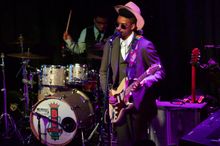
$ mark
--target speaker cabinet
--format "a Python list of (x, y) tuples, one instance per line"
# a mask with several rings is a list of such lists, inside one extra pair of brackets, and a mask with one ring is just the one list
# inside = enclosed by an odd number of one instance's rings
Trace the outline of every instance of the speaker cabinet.
[(200, 123), (200, 114), (201, 110), (206, 104), (189, 103), (181, 104), (176, 104), (166, 101), (157, 101), (158, 110), (158, 114), (156, 118), (152, 121), (150, 132), (151, 139), (155, 142), (157, 146), (173, 146), (178, 144), (182, 136), (183, 136), (190, 131), (197, 125)]
[(180, 142), (180, 146), (220, 146), (220, 109), (212, 114), (205, 120), (181, 138)]

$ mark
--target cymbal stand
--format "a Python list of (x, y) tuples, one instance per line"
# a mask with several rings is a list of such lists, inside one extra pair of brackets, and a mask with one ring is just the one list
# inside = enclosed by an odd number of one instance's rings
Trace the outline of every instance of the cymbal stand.
[(27, 66), (29, 62), (29, 59), (24, 59), (22, 62), (22, 77), (23, 77), (22, 81), (24, 85), (23, 90), (23, 94), (25, 102), (25, 115), (26, 117), (29, 113), (28, 114), (29, 108), (29, 97), (28, 84), (28, 80), (29, 82), (28, 77)]
[(24, 47), (23, 43), (24, 39), (22, 34), (20, 34), (18, 38), (21, 50), (21, 53), (25, 52), (24, 51)]
[(8, 114), (7, 109), (7, 92), (6, 88), (5, 75), (5, 70), (4, 57), (4, 53), (1, 53), (1, 57), (2, 63), (1, 65), (2, 69), (2, 74), (3, 88), (1, 90), (4, 94), (3, 93), (4, 97), (4, 111), (2, 112), (4, 112), (0, 117), (0, 119), (1, 121), (3, 117), (4, 119), (5, 129), (5, 133), (3, 135), (5, 139), (10, 138), (9, 136), (10, 128), (12, 128), (13, 132), (15, 132), (17, 136), (19, 139), (19, 140), (23, 141), (23, 139), (12, 117)]

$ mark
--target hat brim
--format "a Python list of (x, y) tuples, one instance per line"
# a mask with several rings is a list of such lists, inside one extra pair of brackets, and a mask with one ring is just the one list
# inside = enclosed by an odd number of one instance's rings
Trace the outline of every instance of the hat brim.
[(119, 13), (119, 9), (123, 8), (128, 10), (129, 11), (133, 14), (135, 15), (133, 16), (135, 16), (137, 20), (137, 25), (136, 23), (137, 29), (137, 30), (141, 30), (143, 27), (145, 23), (145, 22), (142, 16), (138, 13), (134, 11), (130, 8), (126, 6), (122, 5), (118, 5), (114, 7), (117, 13)]

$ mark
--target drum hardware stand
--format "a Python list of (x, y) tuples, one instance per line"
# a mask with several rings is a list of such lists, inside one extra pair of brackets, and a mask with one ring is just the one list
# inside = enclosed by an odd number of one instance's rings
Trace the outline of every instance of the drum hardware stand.
[[(41, 143), (41, 135), (44, 133), (41, 133), (41, 129), (40, 126), (41, 128), (40, 123), (40, 118), (44, 116), (40, 114), (35, 112), (34, 114), (37, 115), (38, 123), (39, 138), (39, 139)], [(31, 144), (31, 140), (33, 136), (32, 132), (27, 136), (26, 137), (23, 141), (23, 144), (27, 144), (27, 145)], [(32, 111), (29, 110), (28, 112), (30, 113)]]
[(28, 64), (30, 60), (28, 59), (22, 59), (22, 63), (21, 63), (22, 65), (17, 74), (16, 73), (16, 77), (18, 77), (18, 75), (22, 70), (22, 78), (23, 76), (22, 81), (24, 85), (23, 88), (23, 95), (25, 103), (25, 108), (24, 113), (25, 117), (29, 117), (26, 115), (28, 115), (29, 103), (29, 98), (28, 83), (29, 85), (31, 81), (28, 80), (27, 73), (28, 75), (27, 68)]
[[(89, 142), (97, 129), (99, 127), (99, 123), (97, 123), (95, 127), (91, 133), (90, 134), (88, 138), (83, 141), (85, 142)], [(83, 138), (83, 135), (82, 136)], [(83, 144), (83, 146), (84, 146), (84, 145)]]
[[(4, 138), (11, 138), (9, 137), (10, 125), (12, 129), (13, 127), (13, 131), (17, 134), (16, 135), (19, 139), (19, 140), (23, 141), (23, 137), (21, 135), (19, 130), (18, 130), (16, 125), (13, 119), (7, 112), (7, 93), (6, 89), (5, 74), (5, 70), (4, 66), (5, 68), (4, 61), (4, 53), (1, 53), (2, 64), (1, 65), (2, 69), (2, 73), (3, 79), (2, 77), (3, 83), (3, 88), (1, 90), (4, 94), (4, 113), (0, 116), (0, 120), (2, 120), (3, 117), (4, 119), (5, 129), (5, 133), (3, 134)], [(8, 123), (8, 119), (9, 121), (11, 123)]]
[[(23, 112), (24, 120), (23, 118), (24, 121), (29, 120), (29, 112), (30, 114), (29, 105), (29, 96), (28, 85), (30, 84), (32, 87), (32, 76), (30, 76), (30, 80), (28, 80), (28, 78), (27, 73), (28, 75), (27, 68), (28, 64), (30, 60), (28, 59), (22, 59), (22, 63), (21, 61), (22, 66), (21, 67), (16, 75), (17, 78), (19, 74), (22, 70), (22, 83), (24, 84), (23, 89), (23, 96), (22, 101), (24, 101), (25, 102), (24, 113)], [(31, 140), (32, 134), (30, 134), (26, 136), (23, 138), (23, 144), (29, 144)], [(27, 126), (26, 123), (25, 126)], [(22, 45), (21, 46), (22, 48)]]
[(81, 130), (82, 143), (82, 146), (85, 146), (85, 138), (84, 137), (83, 130)]
[[(23, 93), (25, 101), (25, 115), (26, 117), (28, 113), (27, 112), (29, 108), (29, 98), (28, 83), (26, 82), (24, 82), (24, 84), (23, 91), (24, 89)], [(27, 80), (28, 82), (27, 73), (27, 68), (26, 68), (29, 62), (28, 58), (27, 60), (24, 60), (23, 63), (22, 67), (23, 71), (22, 72), (23, 80)]]
[[(82, 146), (87, 146), (84, 144), (89, 141), (97, 128), (92, 131), (89, 137), (89, 138), (85, 139), (85, 137), (84, 137), (83, 128), (80, 128), (81, 129), (81, 141), (82, 141)], [(89, 138), (90, 138), (90, 139)]]
[[(97, 123), (92, 131), (88, 137), (88, 138), (85, 139), (83, 131), (83, 128), (81, 128), (81, 134), (82, 146), (85, 146), (85, 143), (88, 143), (91, 139), (93, 136), (95, 132), (98, 128), (100, 124), (101, 123)], [(100, 140), (100, 139), (99, 138), (99, 140)]]
[(21, 52), (22, 54), (24, 51), (24, 42), (23, 44), (24, 39), (22, 34), (19, 34), (19, 35), (18, 39), (20, 44)]

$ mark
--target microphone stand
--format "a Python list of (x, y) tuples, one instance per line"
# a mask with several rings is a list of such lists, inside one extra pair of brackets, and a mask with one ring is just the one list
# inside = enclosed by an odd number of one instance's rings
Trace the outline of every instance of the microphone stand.
[(0, 90), (3, 91), (4, 99), (4, 112), (2, 116), (0, 117), (4, 116), (5, 126), (5, 137), (8, 137), (8, 120), (7, 115), (8, 117), (7, 108), (7, 97), (6, 88), (5, 77), (5, 73), (4, 66), (5, 68), (4, 61), (4, 55), (5, 54), (1, 53), (2, 62), (1, 67), (2, 65), (2, 75), (3, 79), (2, 77), (3, 84), (3, 88)]
[(38, 115), (40, 114), (37, 114), (38, 126), (39, 139), (40, 143), (41, 141), (41, 129), (40, 120), (41, 116)]
[[(109, 96), (108, 97), (109, 89), (109, 81), (110, 69), (111, 61), (112, 53), (113, 43), (113, 39), (110, 39), (109, 42), (110, 47), (109, 50), (108, 62), (107, 73), (106, 78), (105, 93), (105, 100), (106, 100), (104, 105), (104, 109), (107, 109), (107, 111), (109, 110), (109, 100), (108, 102)], [(110, 146), (112, 146), (112, 141), (111, 143), (112, 137), (112, 127), (110, 119), (109, 112), (107, 112), (106, 113), (107, 120), (106, 118), (108, 130), (107, 133), (108, 131), (108, 141)]]
[[(65, 132), (66, 130), (65, 124), (64, 126), (62, 123), (60, 123), (55, 121), (46, 116), (43, 115), (37, 112), (32, 111), (32, 114), (37, 116), (37, 119), (40, 120), (40, 118), (47, 119), (49, 122), (54, 123), (58, 125), (63, 129), (64, 129)], [(39, 124), (38, 127), (39, 129)]]

